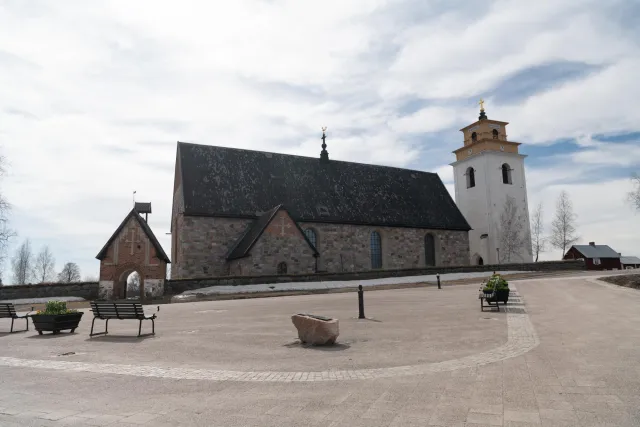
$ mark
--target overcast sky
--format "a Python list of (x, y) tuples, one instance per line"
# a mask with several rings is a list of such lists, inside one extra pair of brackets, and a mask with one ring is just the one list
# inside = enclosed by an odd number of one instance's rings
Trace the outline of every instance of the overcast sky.
[[(48, 244), (56, 257), (58, 272), (67, 260), (79, 263), (83, 276), (98, 277), (99, 263), (94, 257), (132, 207), (132, 191), (137, 190), (137, 200), (153, 202), (149, 223), (168, 254), (170, 250), (169, 228), (176, 140), (313, 156), (319, 156), (321, 127), (327, 126), (330, 158), (437, 171), (452, 193), (452, 151), (463, 144), (460, 129), (478, 118), (477, 99), (484, 97), (489, 118), (509, 122), (508, 139), (522, 143), (521, 152), (527, 155), (527, 182), (531, 209), (542, 200), (548, 229), (558, 192), (566, 190), (575, 204), (581, 241), (607, 244), (623, 254), (640, 255), (640, 219), (625, 202), (632, 172), (640, 171), (640, 5), (636, 0), (579, 1), (361, 0), (236, 0), (227, 2), (101, 1), (40, 1), (0, 0), (0, 149), (8, 164), (0, 189), (13, 206), (10, 225), (18, 232), (8, 256), (23, 239), (30, 238), (35, 251)], [(11, 281), (10, 263), (5, 261), (3, 279)], [(542, 258), (558, 259), (559, 251), (548, 251)]]

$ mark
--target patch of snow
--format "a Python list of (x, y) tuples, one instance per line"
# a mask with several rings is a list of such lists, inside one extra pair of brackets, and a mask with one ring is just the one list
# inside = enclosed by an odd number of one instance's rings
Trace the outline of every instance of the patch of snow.
[[(379, 285), (407, 284), (422, 283), (427, 282), (434, 283), (438, 280), (435, 274), (433, 275), (394, 277), (364, 280), (338, 281), (295, 282), (268, 284), (261, 284), (230, 286), (214, 286), (186, 291), (179, 295), (180, 299), (189, 300), (197, 295), (215, 295), (264, 292), (303, 291), (326, 289), (357, 288), (360, 284), (364, 288)], [(455, 273), (444, 274), (440, 275), (442, 281), (449, 281), (473, 278), (481, 278), (490, 277), (494, 272), (485, 272)], [(524, 271), (498, 271), (503, 275), (522, 273), (528, 273)]]
[(85, 301), (85, 299), (80, 297), (64, 296), (59, 297), (55, 297), (35, 298), (28, 298), (8, 300), (4, 300), (0, 301), (0, 303), (13, 303), (14, 305), (35, 304), (39, 304), (54, 300), (57, 301), (72, 302), (76, 302)]

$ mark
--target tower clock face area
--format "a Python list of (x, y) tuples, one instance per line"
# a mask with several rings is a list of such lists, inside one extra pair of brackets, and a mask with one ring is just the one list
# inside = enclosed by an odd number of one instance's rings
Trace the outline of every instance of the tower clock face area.
[(471, 265), (532, 262), (529, 244), (523, 244), (514, 249), (512, 244), (506, 241), (506, 236), (515, 235), (512, 231), (504, 229), (510, 226), (508, 221), (504, 220), (504, 211), (517, 212), (522, 223), (517, 224), (518, 229), (516, 233), (523, 233), (519, 241), (530, 242), (529, 234), (528, 203), (524, 165), (525, 156), (519, 153), (520, 142), (509, 141), (506, 131), (507, 122), (490, 119), (485, 111), (483, 102), (478, 120), (462, 129), (463, 145), (453, 152), (457, 159), (452, 163), (454, 170), (455, 192), (456, 203), (472, 229), (469, 234)]

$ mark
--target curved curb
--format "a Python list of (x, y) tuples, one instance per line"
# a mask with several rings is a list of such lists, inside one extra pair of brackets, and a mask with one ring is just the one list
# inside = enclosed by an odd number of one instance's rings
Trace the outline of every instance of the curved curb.
[(217, 381), (262, 382), (294, 382), (360, 380), (416, 375), (451, 371), (493, 363), (519, 356), (528, 352), (539, 344), (539, 339), (527, 313), (507, 312), (508, 339), (506, 343), (494, 349), (474, 355), (446, 361), (424, 364), (383, 368), (306, 372), (258, 371), (245, 372), (241, 371), (197, 369), (93, 363), (62, 361), (20, 359), (11, 357), (0, 357), (0, 366), (85, 372), (167, 379)]

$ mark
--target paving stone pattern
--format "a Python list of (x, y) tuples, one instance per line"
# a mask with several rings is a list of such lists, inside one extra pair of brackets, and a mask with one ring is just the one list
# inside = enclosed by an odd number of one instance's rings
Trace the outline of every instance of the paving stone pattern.
[[(474, 305), (478, 334), (493, 335), (508, 326), (507, 343), (448, 360), (463, 361), (500, 350), (502, 360), (469, 366), (464, 362), (454, 370), (443, 369), (447, 361), (409, 365), (425, 367), (424, 371), (363, 379), (330, 380), (322, 378), (303, 381), (204, 380), (165, 378), (156, 374), (169, 372), (178, 375), (176, 370), (149, 371), (151, 365), (165, 369), (176, 364), (160, 363), (159, 353), (146, 354), (147, 368), (128, 374), (20, 365), (0, 365), (0, 425), (4, 427), (29, 426), (274, 426), (372, 427), (427, 426), (606, 426), (627, 427), (640, 425), (640, 334), (639, 291), (612, 288), (581, 278), (518, 281), (518, 295), (510, 296), (511, 307), (527, 313), (481, 313), (477, 303), (477, 286), (459, 286), (436, 291), (399, 290), (374, 292), (389, 301), (389, 312), (373, 311), (383, 322), (368, 321), (359, 326), (388, 330), (394, 336), (394, 325), (389, 317), (400, 297), (420, 301), (415, 305), (404, 303), (406, 320), (429, 319), (430, 327), (418, 335), (445, 354), (449, 341), (458, 342), (462, 336), (460, 326), (452, 321)], [(51, 356), (74, 340), (73, 334), (38, 339), (24, 333), (23, 338), (40, 358), (17, 355), (15, 334), (3, 334), (1, 324), (0, 339), (11, 345), (0, 347), (4, 359), (36, 360), (36, 364), (63, 360)], [(83, 363), (96, 366), (125, 365), (133, 359), (130, 353), (146, 343), (114, 336), (82, 348), (92, 350), (82, 357), (93, 360), (106, 359), (113, 363)], [(270, 323), (279, 306), (316, 301), (333, 304), (350, 295), (319, 295), (311, 297), (272, 298), (279, 302), (245, 301), (258, 317)], [(175, 313), (191, 305), (190, 315), (205, 318), (225, 315), (240, 302), (205, 302), (167, 307)], [(168, 334), (153, 340), (165, 342), (165, 351), (176, 356), (187, 351), (195, 362), (201, 347), (176, 346), (176, 338)], [(308, 362), (334, 359), (337, 353), (359, 354), (355, 343), (349, 348), (338, 349), (338, 353), (306, 350)], [(357, 369), (362, 360), (353, 360), (353, 370), (340, 368), (339, 372), (387, 372), (396, 368), (391, 364), (379, 369)], [(254, 347), (247, 345), (246, 359), (254, 360), (256, 369), (247, 369), (243, 374), (259, 369), (263, 357), (253, 355)], [(185, 364), (183, 373), (214, 372)], [(252, 332), (255, 340), (261, 333), (273, 337), (268, 328)], [(466, 338), (459, 350), (478, 344)], [(436, 333), (449, 325), (449, 337)], [(422, 317), (419, 306), (436, 317)], [(467, 295), (459, 304), (448, 298)], [(212, 325), (222, 338), (225, 328)], [(330, 365), (318, 373), (333, 372)], [(211, 357), (209, 363), (215, 366), (217, 357)], [(269, 372), (283, 374), (284, 369)]]

